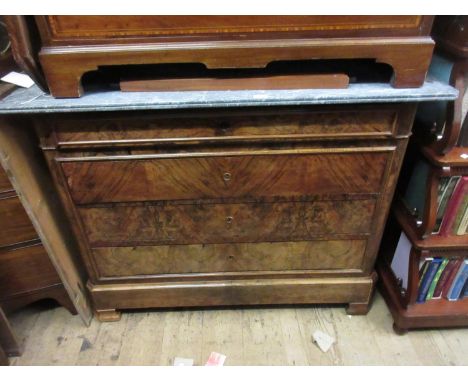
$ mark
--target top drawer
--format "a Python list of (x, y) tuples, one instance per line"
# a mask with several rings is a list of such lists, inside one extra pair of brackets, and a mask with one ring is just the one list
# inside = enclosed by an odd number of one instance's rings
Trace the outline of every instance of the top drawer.
[(397, 108), (383, 105), (371, 107), (354, 105), (353, 107), (344, 106), (337, 110), (324, 107), (318, 108), (296, 109), (254, 110), (243, 110), (227, 112), (212, 112), (208, 115), (200, 112), (172, 115), (167, 113), (162, 116), (154, 113), (124, 115), (119, 113), (105, 116), (96, 115), (92, 117), (77, 115), (49, 121), (44, 125), (52, 126), (53, 132), (49, 137), (55, 142), (46, 142), (60, 148), (132, 146), (162, 144), (239, 141), (254, 141), (258, 140), (275, 141), (311, 139), (334, 139), (338, 138), (361, 139), (388, 137), (396, 134)]
[(140, 201), (251, 198), (255, 199), (280, 197), (285, 198), (298, 198), (321, 195), (375, 194), (380, 192), (388, 159), (393, 153), (394, 147), (373, 147), (361, 149), (353, 148), (306, 150), (299, 152), (292, 150), (265, 150), (260, 152), (218, 153), (178, 154), (179, 157), (150, 155), (145, 157), (140, 156), (64, 158), (57, 158), (61, 166), (74, 202), (78, 204)]

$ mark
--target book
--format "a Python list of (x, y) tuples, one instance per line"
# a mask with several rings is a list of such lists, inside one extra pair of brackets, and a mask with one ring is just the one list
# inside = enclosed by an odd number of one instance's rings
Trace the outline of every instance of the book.
[[(447, 183), (440, 192), (440, 195), (438, 194), (438, 200), (436, 218), (436, 222), (432, 233), (439, 233), (442, 222), (450, 199), (461, 177), (459, 176), (447, 177)], [(442, 185), (446, 184), (444, 182)], [(441, 197), (439, 201), (439, 196)]]
[(418, 290), (417, 303), (421, 303), (425, 302), (427, 294), (433, 279), (439, 267), (442, 262), (442, 258), (434, 258), (431, 262), (427, 267), (427, 269), (424, 274), (422, 280), (420, 280), (420, 284)]
[(464, 210), (463, 215), (457, 227), (457, 223), (455, 223), (456, 229), (456, 230), (454, 233), (457, 235), (463, 235), (467, 233), (468, 223), (468, 205), (466, 205)]
[(448, 203), (444, 217), (441, 224), (439, 234), (446, 236), (450, 234), (454, 221), (455, 221), (457, 212), (463, 202), (464, 197), (468, 192), (468, 176), (463, 176), (457, 184)]
[(468, 204), (468, 187), (465, 191), (465, 193), (462, 195), (461, 200), (456, 212), (452, 228), (452, 234), (456, 235), (459, 229), (460, 225), (467, 210)]
[(405, 194), (403, 198), (403, 202), (406, 207), (411, 214), (417, 218), (417, 222), (421, 222), (423, 217), (425, 201), (425, 193), (426, 185), (429, 173), (429, 164), (421, 160), (416, 163), (408, 184)]
[(453, 269), (446, 282), (442, 290), (442, 297), (446, 299), (448, 299), (448, 295), (451, 287), (456, 276), (459, 270), (463, 263), (463, 258), (459, 258), (455, 260), (455, 264)]
[(419, 266), (419, 279), (418, 286), (420, 286), (426, 272), (429, 264), (431, 263), (433, 258), (426, 258)]
[(402, 281), (402, 287), (407, 290), (408, 284), (409, 260), (409, 256), (411, 249), (411, 244), (404, 232), (402, 232), (399, 239), (393, 258), (391, 264), (391, 268), (396, 278)]
[(442, 273), (440, 277), (432, 297), (434, 299), (438, 299), (442, 298), (442, 292), (451, 274), (454, 272), (456, 273), (460, 264), (457, 260), (458, 259), (450, 259), (448, 263)]
[(463, 298), (467, 298), (468, 296), (468, 279), (465, 283), (462, 293), (460, 297)]
[(439, 184), (437, 204), (436, 222), (432, 233), (439, 233), (440, 227), (444, 217), (448, 202), (450, 199), (455, 188), (461, 177), (459, 176), (454, 176), (452, 177), (446, 177), (441, 179), (441, 183)]
[(457, 144), (457, 146), (466, 147), (468, 146), (468, 118), (465, 114), (465, 117), (462, 126), (460, 130), (459, 137)]
[(468, 259), (465, 259), (459, 269), (450, 289), (448, 295), (448, 300), (450, 301), (454, 301), (459, 299), (464, 286), (468, 278)]
[(442, 273), (449, 262), (449, 259), (445, 258), (440, 265), (430, 285), (426, 298), (426, 300), (428, 300), (432, 299), (435, 291), (435, 289), (440, 278)]

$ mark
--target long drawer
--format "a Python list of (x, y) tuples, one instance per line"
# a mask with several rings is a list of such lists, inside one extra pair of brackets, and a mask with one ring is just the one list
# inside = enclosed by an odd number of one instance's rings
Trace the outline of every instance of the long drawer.
[(351, 201), (332, 201), (263, 203), (149, 205), (126, 205), (116, 204), (98, 208), (80, 207), (78, 211), (84, 224), (84, 228), (91, 246), (102, 246), (143, 245), (246, 242), (279, 241), (300, 241), (340, 235), (365, 235), (370, 233), (375, 204), (375, 200), (355, 200)]
[(16, 196), (12, 196), (0, 200), (0, 221), (1, 225), (0, 234), (0, 247), (11, 245), (39, 238), (18, 197)]
[(254, 155), (248, 152), (235, 153), (204, 153), (197, 156), (190, 154), (185, 157), (134, 158), (129, 155), (117, 159), (112, 157), (78, 158), (59, 158), (73, 201), (78, 204), (117, 202), (172, 200), (187, 200), (276, 197), (301, 198), (310, 195), (359, 194), (370, 194), (380, 192), (387, 162), (393, 148), (372, 147), (368, 149), (331, 149), (297, 153), (293, 151), (283, 152), (279, 150), (262, 151)]
[(367, 240), (332, 240), (330, 241), (311, 241), (267, 243), (213, 244), (177, 245), (132, 247), (116, 247), (94, 248), (92, 252), (100, 277), (133, 277), (153, 275), (205, 273), (218, 273), (252, 271), (332, 270), (357, 270), (361, 268)]
[(62, 283), (44, 248), (41, 243), (36, 244), (11, 250), (0, 251), (0, 299), (15, 295), (43, 288)]
[(343, 106), (342, 110), (333, 110), (327, 111), (325, 107), (294, 110), (288, 109), (273, 112), (270, 110), (215, 113), (209, 116), (199, 113), (174, 114), (169, 117), (139, 113), (132, 117), (120, 114), (101, 116), (92, 116), (80, 115), (48, 122), (48, 126), (53, 128), (54, 132), (53, 138), (58, 146), (65, 148), (70, 147), (134, 145), (215, 141), (221, 142), (228, 141), (277, 140), (311, 138), (369, 138), (390, 136), (395, 134), (397, 115), (395, 108), (387, 105), (380, 105), (376, 107), (357, 106), (351, 107)]

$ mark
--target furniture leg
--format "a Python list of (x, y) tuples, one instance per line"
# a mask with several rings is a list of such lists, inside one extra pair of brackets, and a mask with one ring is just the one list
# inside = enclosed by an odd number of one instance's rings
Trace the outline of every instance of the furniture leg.
[(393, 329), (395, 333), (399, 335), (403, 335), (407, 333), (408, 331), (408, 329), (403, 328), (399, 327), (396, 323), (393, 323)]

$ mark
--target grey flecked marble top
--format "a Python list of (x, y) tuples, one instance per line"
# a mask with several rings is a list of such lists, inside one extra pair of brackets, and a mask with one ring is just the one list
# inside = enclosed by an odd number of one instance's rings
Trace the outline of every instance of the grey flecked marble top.
[(84, 94), (81, 98), (65, 99), (55, 99), (35, 86), (28, 89), (18, 89), (0, 101), (0, 114), (53, 113), (131, 110), (159, 110), (205, 108), (261, 106), (311, 105), (365, 103), (413, 102), (454, 100), (458, 95), (458, 91), (445, 83), (429, 78), (422, 87), (410, 89), (397, 89), (388, 84), (379, 83), (357, 84), (352, 84), (346, 89), (317, 89), (283, 90), (216, 91), (156, 92), (126, 92), (114, 91)]

